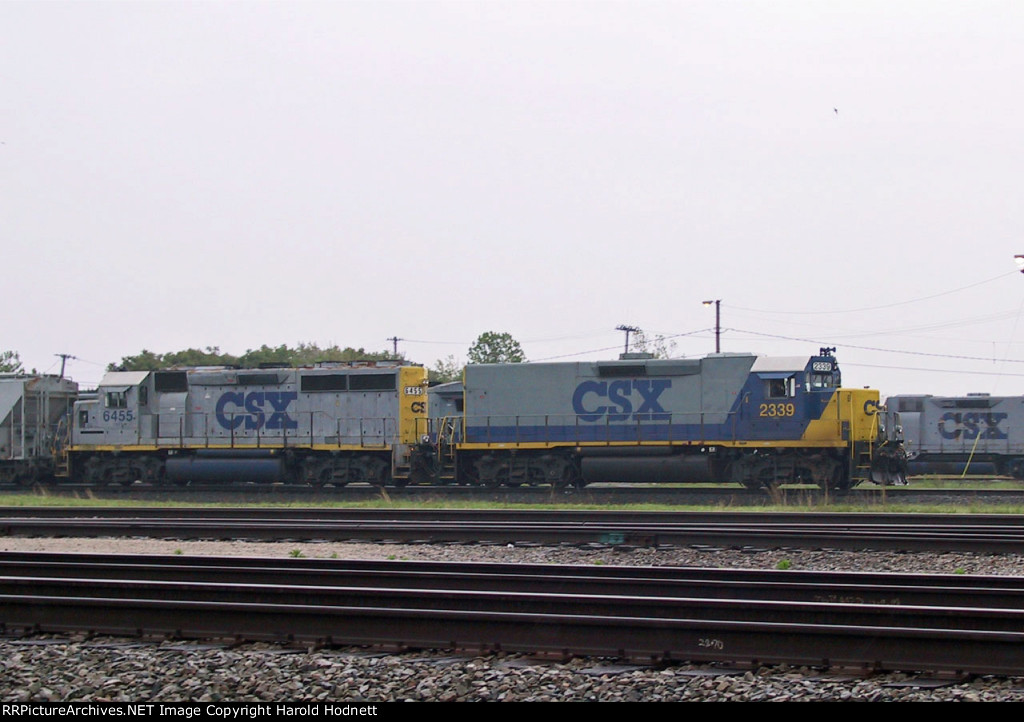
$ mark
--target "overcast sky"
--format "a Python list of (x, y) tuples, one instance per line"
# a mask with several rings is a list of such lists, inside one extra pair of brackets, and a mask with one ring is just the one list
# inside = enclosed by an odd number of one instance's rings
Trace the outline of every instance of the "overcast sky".
[(0, 3), (0, 236), (4, 273), (0, 349), (16, 350), (28, 369), (59, 371), (61, 353), (73, 355), (67, 371), (84, 385), (95, 384), (107, 364), (145, 349), (160, 353), (210, 345), (236, 355), (261, 345), (312, 343), (386, 350), (395, 336), (405, 357), (429, 366), (451, 355), (460, 361), (482, 331), (508, 332), (520, 341), (529, 360), (613, 359), (625, 347), (621, 324), (666, 337), (675, 356), (699, 357), (715, 350), (713, 298), (721, 301), (721, 351), (800, 356), (835, 345), (846, 384), (895, 393), (1024, 393), (1024, 280), (1013, 258), (1024, 251), (1024, 93), (1024, 2), (1005, 2), (482, 1), (186, 2), (6, 2)]

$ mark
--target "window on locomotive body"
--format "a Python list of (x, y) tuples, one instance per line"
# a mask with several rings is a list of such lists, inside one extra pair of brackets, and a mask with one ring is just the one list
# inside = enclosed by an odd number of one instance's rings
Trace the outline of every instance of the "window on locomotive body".
[(108, 391), (106, 394), (106, 408), (127, 408), (127, 390), (117, 390), (115, 391)]
[(812, 372), (810, 375), (810, 388), (813, 390), (834, 388), (835, 384), (834, 378), (832, 373)]
[(782, 378), (771, 378), (765, 380), (765, 387), (766, 397), (771, 398), (790, 398), (795, 396), (795, 379), (793, 375)]

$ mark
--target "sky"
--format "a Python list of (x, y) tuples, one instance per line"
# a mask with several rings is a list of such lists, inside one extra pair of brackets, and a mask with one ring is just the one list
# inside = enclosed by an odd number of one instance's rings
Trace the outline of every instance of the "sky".
[(716, 299), (721, 352), (797, 356), (834, 346), (847, 386), (877, 388), (883, 393), (1024, 395), (1024, 279), (1013, 259), (1024, 252), (1024, 93), (1024, 2), (785, 1), (358, 0), (73, 2), (0, 2), (0, 253), (6, 311), (0, 317), (0, 349), (17, 351), (26, 369), (65, 372), (85, 386), (96, 385), (107, 365), (145, 349), (158, 353), (213, 346), (233, 355), (264, 346), (309, 344), (398, 351), (416, 363), (461, 362), (482, 332), (510, 333), (531, 361), (615, 359), (626, 347), (622, 325), (640, 328), (674, 357), (698, 358), (716, 350)]

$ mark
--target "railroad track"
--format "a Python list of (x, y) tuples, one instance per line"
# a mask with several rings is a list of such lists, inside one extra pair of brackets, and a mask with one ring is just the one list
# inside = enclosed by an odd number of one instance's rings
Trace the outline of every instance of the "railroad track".
[(0, 553), (0, 622), (7, 633), (82, 632), (149, 637), (295, 642), (311, 645), (367, 645), (388, 650), (443, 649), (474, 652), (511, 651), (560, 657), (599, 656), (650, 662), (725, 662), (744, 665), (787, 664), (854, 668), (865, 671), (903, 671), (1019, 675), (1024, 671), (1024, 584), (1019, 578), (928, 575), (755, 571), (661, 567), (651, 568), (303, 560)]
[[(965, 481), (952, 488), (888, 487), (862, 486), (840, 495), (810, 487), (783, 487), (772, 493), (752, 491), (733, 485), (704, 486), (694, 485), (631, 485), (597, 484), (581, 489), (555, 490), (547, 486), (491, 489), (469, 486), (382, 488), (366, 485), (355, 485), (336, 490), (327, 490), (298, 485), (237, 484), (228, 486), (191, 485), (181, 488), (149, 486), (141, 484), (98, 488), (67, 486), (34, 490), (41, 494), (73, 498), (210, 503), (292, 503), (332, 501), (342, 503), (372, 500), (410, 501), (487, 502), (514, 504), (632, 504), (639, 503), (741, 507), (800, 505), (856, 504), (863, 505), (966, 503), (991, 504), (1024, 504), (1024, 488), (991, 488), (986, 481)], [(12, 492), (25, 490), (7, 489)]]
[(742, 548), (799, 548), (856, 550), (1018, 552), (1024, 548), (1024, 517), (1017, 515), (824, 513), (810, 512), (652, 512), (560, 510), (308, 509), (63, 507), (0, 507), (0, 535), (34, 537), (118, 537), (282, 541), (335, 541), (605, 545), (634, 547), (675, 546)]

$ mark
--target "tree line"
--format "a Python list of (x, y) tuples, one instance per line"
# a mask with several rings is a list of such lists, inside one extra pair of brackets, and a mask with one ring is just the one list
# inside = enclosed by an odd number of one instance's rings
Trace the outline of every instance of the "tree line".
[[(385, 351), (368, 351), (363, 348), (331, 346), (321, 347), (315, 343), (299, 343), (296, 347), (263, 345), (257, 349), (251, 349), (240, 355), (223, 352), (216, 346), (159, 353), (144, 349), (137, 354), (129, 355), (107, 365), (107, 371), (147, 371), (173, 367), (224, 366), (243, 368), (258, 368), (270, 365), (290, 367), (306, 366), (321, 362), (381, 361), (411, 361), (403, 355)], [(468, 363), (517, 363), (527, 361), (520, 344), (509, 333), (487, 332), (481, 334), (468, 350)], [(427, 369), (431, 383), (443, 383), (460, 379), (463, 368), (452, 355)], [(24, 368), (17, 351), (1, 351), (0, 356), (0, 373), (24, 373)]]
[[(416, 363), (403, 355), (385, 351), (368, 351), (362, 348), (332, 346), (322, 347), (314, 343), (299, 343), (296, 347), (263, 345), (257, 349), (251, 349), (240, 355), (223, 352), (216, 346), (159, 353), (144, 349), (137, 354), (122, 357), (120, 361), (108, 364), (107, 371), (148, 371), (171, 367), (226, 366), (242, 368), (258, 368), (269, 365), (292, 367), (311, 365), (320, 362), (378, 361), (407, 361)], [(520, 363), (528, 361), (519, 342), (508, 333), (488, 331), (480, 335), (468, 349), (467, 359), (469, 364)], [(460, 380), (463, 369), (453, 354), (436, 362), (428, 371), (430, 383), (442, 383)], [(650, 339), (638, 329), (634, 349), (661, 358), (669, 357), (674, 346), (660, 336)], [(0, 373), (23, 373), (24, 369), (17, 351), (0, 351)]]

